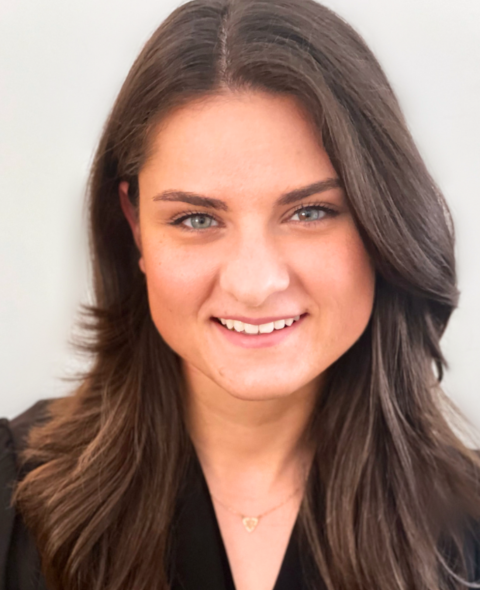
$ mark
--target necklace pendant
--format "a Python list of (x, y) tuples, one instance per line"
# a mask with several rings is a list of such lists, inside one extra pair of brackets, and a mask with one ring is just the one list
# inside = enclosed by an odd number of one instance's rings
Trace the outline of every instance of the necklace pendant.
[(245, 528), (249, 533), (253, 532), (258, 524), (259, 520), (259, 518), (255, 517), (243, 517), (242, 520), (243, 524)]

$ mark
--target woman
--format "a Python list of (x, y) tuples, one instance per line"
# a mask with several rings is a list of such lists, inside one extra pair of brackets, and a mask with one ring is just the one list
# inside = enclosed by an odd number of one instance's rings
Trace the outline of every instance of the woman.
[(151, 37), (130, 71), (105, 126), (91, 173), (89, 189), (95, 304), (88, 311), (91, 337), (85, 345), (94, 355), (94, 364), (73, 395), (56, 401), (42, 401), (14, 421), (3, 421), (1, 559), (2, 589), (42, 588), (51, 590), (202, 589), (272, 590), (309, 588), (334, 590), (463, 588), (480, 578), (477, 535), (479, 458), (453, 433), (440, 408), (446, 399), (440, 386), (446, 362), (438, 343), (458, 302), (452, 221), (444, 199), (414, 145), (396, 99), (376, 59), (356, 32), (331, 11), (312, 0), (193, 0), (174, 11)]

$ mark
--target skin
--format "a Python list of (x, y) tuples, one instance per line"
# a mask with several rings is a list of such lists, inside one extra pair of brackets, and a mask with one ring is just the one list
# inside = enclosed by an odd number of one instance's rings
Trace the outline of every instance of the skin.
[[(156, 131), (150, 156), (139, 175), (139, 211), (135, 211), (127, 197), (128, 184), (120, 183), (120, 200), (140, 252), (139, 266), (146, 275), (151, 316), (163, 339), (181, 356), (188, 385), (187, 423), (211, 492), (222, 502), (246, 514), (257, 515), (280, 503), (298, 487), (314, 450), (302, 436), (327, 369), (354, 344), (366, 328), (374, 305), (375, 271), (352, 218), (344, 191), (339, 186), (283, 207), (274, 203), (281, 194), (337, 175), (308, 118), (294, 97), (250, 91), (224, 94), (193, 102), (171, 113)], [(214, 499), (214, 505), (237, 589), (272, 590), (301, 501), (301, 490), (284, 505), (263, 518), (254, 533), (246, 533), (240, 518)], [(211, 317), (287, 317), (308, 313), (296, 330), (275, 346), (244, 349), (229, 342)], [(229, 212), (177, 202), (153, 199), (165, 190), (184, 190), (223, 200), (228, 206)], [(191, 217), (183, 221), (184, 230), (168, 222), (184, 213), (202, 213), (208, 217)], [(334, 217), (302, 206), (324, 204), (338, 212)]]

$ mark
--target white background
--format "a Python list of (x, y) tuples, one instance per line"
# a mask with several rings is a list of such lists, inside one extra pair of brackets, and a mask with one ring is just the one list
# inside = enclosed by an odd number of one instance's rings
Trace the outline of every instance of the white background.
[[(84, 202), (86, 177), (104, 120), (137, 53), (161, 21), (180, 3), (168, 0), (81, 0), (1, 0), (0, 11), (0, 415), (13, 417), (41, 398), (63, 395), (73, 387), (63, 379), (84, 364), (69, 345), (79, 302), (88, 299), (88, 262)], [(461, 300), (441, 343), (451, 367), (444, 380), (445, 391), (478, 428), (480, 424), (480, 388), (477, 378), (480, 355), (480, 0), (325, 0), (325, 4), (337, 11), (363, 35), (383, 66), (397, 94), (424, 159), (449, 201), (456, 225)]]

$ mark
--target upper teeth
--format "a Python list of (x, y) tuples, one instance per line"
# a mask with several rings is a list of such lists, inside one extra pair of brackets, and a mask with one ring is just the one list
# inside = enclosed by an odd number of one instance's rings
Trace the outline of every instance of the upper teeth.
[(248, 334), (268, 333), (273, 332), (274, 329), (278, 330), (283, 328), (286, 326), (291, 326), (294, 321), (299, 321), (300, 315), (296, 316), (291, 318), (278, 320), (278, 321), (257, 325), (253, 325), (236, 320), (220, 318), (221, 323), (231, 330), (233, 329), (238, 332), (244, 332)]

